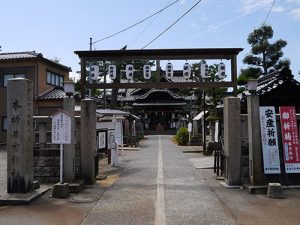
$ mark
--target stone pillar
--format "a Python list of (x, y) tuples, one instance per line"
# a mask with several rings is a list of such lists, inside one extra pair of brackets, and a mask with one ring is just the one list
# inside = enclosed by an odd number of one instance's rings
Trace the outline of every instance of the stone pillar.
[(226, 168), (225, 181), (228, 185), (239, 185), (241, 182), (241, 133), (240, 131), (241, 127), (240, 104), (240, 99), (237, 97), (225, 97), (224, 100), (224, 149), (227, 159), (225, 164)]
[(44, 122), (40, 122), (39, 120), (38, 127), (39, 137), (39, 141), (40, 147), (45, 148), (47, 140), (46, 133), (46, 126), (48, 124)]
[(63, 167), (64, 182), (68, 183), (74, 181), (75, 177), (75, 116), (75, 99), (73, 98), (64, 98), (63, 103), (63, 107), (64, 111), (68, 113), (72, 116), (71, 119), (71, 144), (65, 144), (64, 147), (64, 169)]
[(87, 184), (94, 184), (96, 176), (95, 171), (95, 166), (96, 144), (96, 105), (94, 101), (90, 99), (83, 99), (81, 102), (81, 122), (80, 120), (81, 128), (81, 135), (80, 139), (81, 139), (80, 143), (81, 143), (80, 149), (81, 165), (81, 175), (84, 179)]
[(247, 102), (248, 124), (248, 132), (249, 154), (249, 172), (251, 185), (260, 185), (265, 183), (264, 173), (263, 166), (263, 160), (261, 142), (260, 128), (259, 109), (259, 96), (255, 95), (251, 95), (247, 97)]
[[(192, 128), (193, 130), (192, 135), (195, 136), (199, 136), (198, 127), (198, 120), (192, 120)], [(195, 105), (193, 105), (192, 110), (192, 117), (191, 119), (195, 118), (198, 115), (199, 107)]]
[(8, 123), (7, 136), (7, 193), (25, 193), (31, 191), (33, 187), (33, 83), (29, 80), (21, 78), (16, 78), (8, 81), (7, 90), (7, 119)]

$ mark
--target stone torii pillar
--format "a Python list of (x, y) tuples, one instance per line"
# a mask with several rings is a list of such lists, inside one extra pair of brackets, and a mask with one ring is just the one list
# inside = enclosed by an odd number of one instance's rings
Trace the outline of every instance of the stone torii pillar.
[(65, 182), (73, 182), (75, 178), (75, 116), (75, 109), (74, 111), (75, 105), (75, 99), (73, 98), (64, 98), (63, 103), (63, 107), (65, 112), (69, 113), (72, 117), (71, 118), (71, 144), (66, 144), (64, 147), (64, 165), (63, 169), (64, 179)]
[(261, 142), (260, 128), (259, 107), (259, 95), (255, 95), (251, 94), (253, 95), (247, 96), (247, 101), (248, 123), (248, 130), (249, 152), (249, 169), (250, 179), (251, 185), (262, 185), (266, 184), (263, 165), (263, 158)]
[(96, 180), (95, 167), (95, 155), (97, 154), (96, 143), (96, 104), (93, 100), (89, 99), (82, 99), (81, 102), (81, 118), (80, 125), (81, 123), (80, 134), (80, 140), (81, 146), (80, 144), (81, 170), (81, 175), (87, 184), (94, 184)]
[(240, 104), (240, 99), (237, 97), (225, 97), (224, 100), (224, 150), (227, 159), (225, 164), (226, 168), (225, 181), (228, 185), (239, 185), (241, 182), (241, 127)]
[(8, 81), (7, 90), (7, 119), (8, 123), (7, 136), (7, 193), (25, 193), (31, 191), (33, 187), (33, 82), (29, 80), (21, 78), (17, 78)]

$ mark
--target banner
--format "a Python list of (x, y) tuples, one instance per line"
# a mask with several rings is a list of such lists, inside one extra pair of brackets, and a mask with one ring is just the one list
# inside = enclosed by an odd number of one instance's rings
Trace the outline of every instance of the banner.
[(281, 127), (282, 135), (283, 151), (284, 155), (285, 169), (286, 173), (299, 173), (300, 171), (300, 153), (298, 133), (295, 107), (281, 107), (279, 108), (280, 114)]
[(273, 107), (259, 107), (260, 119), (261, 136), (262, 142), (263, 157), (264, 167), (264, 173), (267, 174), (279, 174), (281, 173), (280, 166), (279, 149), (278, 144), (278, 139), (276, 121), (275, 108)]

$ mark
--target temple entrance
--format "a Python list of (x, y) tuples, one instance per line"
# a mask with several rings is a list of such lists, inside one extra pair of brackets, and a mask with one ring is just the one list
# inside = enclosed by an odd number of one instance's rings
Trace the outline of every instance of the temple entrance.
[[(132, 114), (136, 115), (143, 127), (145, 131), (155, 131), (159, 132), (171, 130), (175, 131), (180, 127), (186, 126), (188, 121), (190, 122), (193, 116), (192, 107), (195, 102), (191, 95), (187, 96), (176, 94), (182, 90), (190, 90), (225, 87), (232, 88), (233, 95), (237, 95), (237, 55), (244, 49), (238, 48), (221, 48), (217, 49), (162, 49), (140, 50), (114, 50), (92, 51), (74, 51), (80, 57), (81, 71), (81, 98), (86, 98), (87, 94), (86, 90), (99, 89), (104, 90), (104, 106), (98, 106), (107, 108), (106, 93), (111, 90), (111, 99), (119, 94), (117, 101), (117, 107), (123, 110), (127, 110)], [(223, 80), (215, 82), (208, 79), (208, 67), (204, 60), (220, 61), (223, 65), (227, 64), (230, 76)], [(192, 62), (202, 62), (198, 68), (192, 68)], [(175, 65), (180, 63), (179, 69), (175, 70)], [(225, 70), (222, 76), (225, 75)]]

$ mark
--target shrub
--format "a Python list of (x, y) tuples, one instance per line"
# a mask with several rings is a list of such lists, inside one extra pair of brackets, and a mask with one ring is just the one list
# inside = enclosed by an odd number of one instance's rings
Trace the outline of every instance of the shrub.
[(188, 129), (185, 127), (183, 127), (179, 129), (176, 134), (175, 139), (179, 145), (186, 145), (188, 141), (189, 136)]

